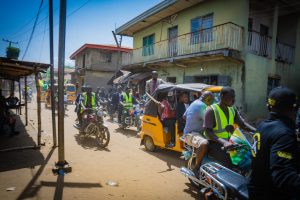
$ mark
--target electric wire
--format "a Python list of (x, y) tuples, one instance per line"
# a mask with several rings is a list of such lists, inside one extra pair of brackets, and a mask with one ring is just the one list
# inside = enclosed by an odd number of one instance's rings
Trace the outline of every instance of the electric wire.
[(32, 40), (33, 36), (36, 26), (39, 16), (41, 8), (43, 4), (43, 0), (41, 0), (41, 1), (36, 17), (33, 27), (28, 43), (22, 58), (22, 60), (24, 60), (24, 56), (25, 57), (29, 47)]

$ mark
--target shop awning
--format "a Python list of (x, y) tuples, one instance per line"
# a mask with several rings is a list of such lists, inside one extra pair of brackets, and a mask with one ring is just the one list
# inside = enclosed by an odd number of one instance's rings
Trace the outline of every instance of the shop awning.
[(145, 79), (147, 79), (151, 77), (151, 72), (142, 72), (144, 73), (139, 73), (133, 74), (128, 78), (131, 82), (132, 80), (132, 83), (137, 83)]
[(119, 70), (117, 73), (115, 73), (107, 83), (107, 85), (117, 84), (113, 82), (115, 81), (115, 80), (120, 77), (127, 74), (131, 74), (129, 73), (131, 72), (123, 70)]
[(113, 84), (122, 84), (127, 82), (125, 81), (127, 81), (129, 76), (130, 76), (131, 73), (129, 72), (113, 80)]
[(50, 65), (50, 64), (39, 63), (33, 62), (16, 60), (12, 59), (9, 59), (5, 57), (0, 57), (0, 78), (10, 80), (18, 80), (23, 77), (36, 73), (42, 72), (45, 73)]

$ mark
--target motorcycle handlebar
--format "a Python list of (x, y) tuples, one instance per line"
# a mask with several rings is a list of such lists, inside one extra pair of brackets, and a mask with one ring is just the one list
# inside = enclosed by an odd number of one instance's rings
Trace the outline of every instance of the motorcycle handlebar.
[(234, 144), (226, 147), (221, 147), (221, 150), (226, 151), (234, 150), (243, 146), (244, 145), (238, 144)]

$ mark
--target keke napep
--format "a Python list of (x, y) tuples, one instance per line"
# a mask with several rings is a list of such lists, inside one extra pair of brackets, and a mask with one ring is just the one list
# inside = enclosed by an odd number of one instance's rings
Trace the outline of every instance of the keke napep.
[[(154, 151), (157, 147), (162, 148), (166, 148), (166, 144), (170, 143), (170, 134), (165, 134), (163, 125), (159, 115), (157, 102), (153, 101), (155, 100), (161, 102), (163, 98), (168, 92), (172, 91), (174, 95), (175, 99), (175, 108), (178, 101), (178, 96), (183, 92), (188, 94), (191, 101), (193, 101), (200, 97), (202, 92), (209, 91), (213, 93), (215, 97), (215, 102), (219, 102), (219, 94), (223, 86), (216, 86), (198, 83), (184, 84), (176, 84), (167, 83), (159, 85), (146, 103), (144, 115), (142, 121), (142, 128), (140, 133), (141, 141), (141, 145), (145, 146), (146, 150), (150, 151)], [(175, 151), (182, 152), (184, 148), (184, 145), (180, 139), (183, 133), (178, 132), (178, 127), (176, 121), (175, 130), (175, 146), (172, 148), (167, 148)]]

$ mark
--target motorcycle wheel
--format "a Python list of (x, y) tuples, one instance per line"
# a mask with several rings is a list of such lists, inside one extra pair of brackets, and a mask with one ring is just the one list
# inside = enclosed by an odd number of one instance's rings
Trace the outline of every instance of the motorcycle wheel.
[[(191, 156), (187, 161), (186, 163), (186, 167), (190, 170), (192, 171), (194, 168), (196, 164), (196, 158), (195, 156)], [(189, 178), (189, 180), (193, 187), (198, 188), (196, 189), (201, 189), (202, 187), (203, 186)]]
[(96, 136), (96, 140), (99, 146), (103, 148), (104, 148), (109, 144), (110, 138), (110, 133), (108, 129), (109, 128), (104, 127), (100, 127), (97, 135)]

